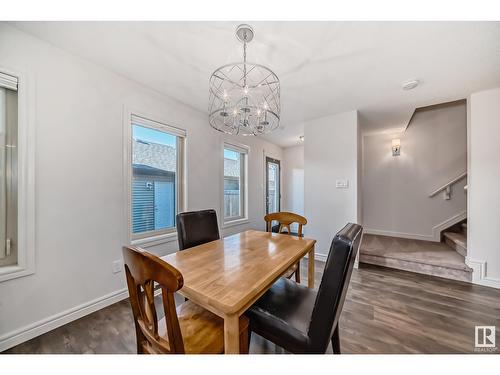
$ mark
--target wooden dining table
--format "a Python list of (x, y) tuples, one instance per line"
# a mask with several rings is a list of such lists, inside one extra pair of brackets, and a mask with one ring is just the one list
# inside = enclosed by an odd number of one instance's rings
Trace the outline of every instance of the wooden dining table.
[(315, 240), (288, 235), (252, 230), (248, 230), (222, 239), (210, 242), (165, 256), (161, 258), (178, 269), (183, 275), (184, 283), (179, 292), (192, 301), (224, 319), (224, 341), (226, 354), (236, 354), (240, 352), (239, 343), (239, 317), (262, 295), (269, 289), (276, 280), (308, 253), (308, 288), (314, 288), (314, 256)]

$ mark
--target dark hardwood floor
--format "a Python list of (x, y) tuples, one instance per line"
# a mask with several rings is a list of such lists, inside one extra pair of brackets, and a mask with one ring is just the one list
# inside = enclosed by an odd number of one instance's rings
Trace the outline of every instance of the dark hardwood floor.
[[(360, 269), (354, 270), (340, 325), (342, 352), (348, 353), (474, 353), (474, 326), (479, 325), (492, 325), (497, 327), (497, 347), (500, 342), (500, 290), (396, 270), (361, 265)], [(12, 348), (4, 353), (135, 353), (135, 335), (131, 310), (127, 299)], [(273, 344), (252, 333), (250, 353), (278, 353), (283, 352)], [(317, 262), (316, 271), (316, 286), (320, 283), (323, 267), (323, 263)], [(307, 275), (306, 262), (302, 261), (303, 275)], [(307, 286), (307, 278), (301, 281)]]

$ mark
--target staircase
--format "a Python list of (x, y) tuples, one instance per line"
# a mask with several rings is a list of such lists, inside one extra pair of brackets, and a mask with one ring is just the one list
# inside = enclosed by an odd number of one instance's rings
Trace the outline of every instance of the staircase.
[(425, 241), (368, 234), (364, 234), (360, 249), (360, 263), (372, 264), (397, 269), (467, 282), (471, 282), (472, 270), (465, 263), (465, 257), (467, 253), (467, 223), (463, 222), (446, 229), (442, 234), (442, 242)]
[(466, 257), (467, 253), (467, 223), (463, 221), (458, 227), (458, 231), (446, 231), (443, 235), (445, 243), (464, 257)]
[[(472, 269), (465, 264), (465, 258), (467, 254), (467, 222), (464, 220), (447, 228), (441, 232), (441, 242), (426, 241), (369, 234), (364, 234), (360, 248), (359, 262), (376, 265), (456, 280), (470, 282), (472, 278)], [(434, 199), (441, 193), (444, 200), (452, 200), (452, 186), (467, 177), (467, 170), (430, 193), (427, 197)], [(467, 193), (467, 185), (465, 185), (463, 193)]]

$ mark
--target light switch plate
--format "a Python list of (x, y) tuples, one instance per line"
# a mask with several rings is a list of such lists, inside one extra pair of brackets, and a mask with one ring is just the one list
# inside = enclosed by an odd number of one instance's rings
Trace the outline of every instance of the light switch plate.
[(123, 268), (123, 264), (121, 260), (117, 260), (112, 262), (112, 270), (114, 274), (121, 272)]
[(349, 181), (347, 180), (336, 180), (336, 188), (344, 188), (344, 189), (349, 187)]

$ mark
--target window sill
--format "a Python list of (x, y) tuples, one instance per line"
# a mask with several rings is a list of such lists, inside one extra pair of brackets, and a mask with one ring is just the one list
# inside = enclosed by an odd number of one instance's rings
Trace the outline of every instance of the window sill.
[(177, 241), (177, 232), (172, 232), (170, 233), (163, 234), (159, 235), (156, 235), (149, 237), (132, 240), (131, 243), (132, 246), (138, 246), (145, 247), (145, 248), (159, 245), (170, 242)]
[(229, 221), (223, 223), (222, 228), (227, 228), (240, 225), (247, 224), (251, 221), (247, 218), (240, 218), (242, 219), (237, 219)]
[(10, 266), (6, 266), (0, 267), (0, 282), (6, 281), (9, 280), (34, 274), (34, 268), (19, 266), (21, 265), (14, 265)]

